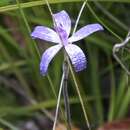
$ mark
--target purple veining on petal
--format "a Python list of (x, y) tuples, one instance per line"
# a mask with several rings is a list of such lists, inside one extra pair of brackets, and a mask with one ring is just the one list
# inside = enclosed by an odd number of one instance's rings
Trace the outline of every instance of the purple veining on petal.
[(56, 43), (60, 43), (60, 39), (57, 33), (53, 30), (47, 27), (41, 26), (36, 26), (34, 30), (31, 34), (31, 35), (33, 38), (37, 38), (47, 41)]
[(90, 24), (83, 27), (73, 34), (73, 36), (71, 36), (68, 40), (70, 43), (80, 40), (84, 38), (97, 31), (99, 31), (103, 30), (103, 27), (99, 24), (95, 23), (97, 24)]
[(71, 28), (71, 21), (69, 16), (66, 11), (62, 10), (64, 11), (60, 11), (59, 13), (53, 14), (53, 17), (56, 23), (56, 26), (62, 28), (65, 32), (66, 30), (67, 36), (69, 36)]
[(58, 33), (61, 40), (61, 42), (65, 47), (68, 43), (68, 39), (67, 34), (62, 28), (58, 27), (57, 26), (56, 30)]
[(82, 50), (77, 46), (72, 44), (68, 44), (69, 45), (65, 46), (65, 49), (69, 56), (73, 66), (74, 66), (75, 71), (77, 72), (81, 71), (86, 68), (87, 63), (86, 58)]
[(41, 59), (40, 66), (40, 71), (43, 76), (46, 75), (49, 64), (53, 58), (58, 52), (62, 47), (62, 45), (58, 44), (60, 45), (56, 45), (51, 47), (44, 52)]

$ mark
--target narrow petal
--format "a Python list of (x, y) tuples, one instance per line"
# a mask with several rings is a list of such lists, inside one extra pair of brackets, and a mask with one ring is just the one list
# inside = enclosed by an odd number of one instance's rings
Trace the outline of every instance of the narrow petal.
[(74, 42), (80, 40), (84, 38), (97, 31), (103, 30), (103, 27), (99, 24), (95, 23), (97, 24), (90, 24), (85, 26), (80, 29), (75, 33), (74, 32), (74, 36), (73, 34), (69, 39), (70, 44), (72, 42)]
[(61, 48), (63, 46), (59, 44), (60, 45), (56, 45), (51, 47), (44, 52), (41, 59), (40, 67), (40, 71), (43, 76), (46, 75), (49, 64), (53, 58)]
[(41, 26), (37, 26), (37, 28), (36, 26), (34, 30), (31, 34), (31, 35), (33, 38), (37, 38), (47, 41), (56, 43), (60, 43), (60, 39), (56, 32), (51, 29), (47, 27)]
[(53, 15), (54, 19), (56, 23), (56, 26), (59, 28), (61, 28), (66, 31), (67, 35), (68, 36), (69, 36), (71, 28), (71, 21), (69, 16), (66, 11), (62, 10), (64, 11), (60, 11), (60, 12)]
[(65, 49), (69, 56), (71, 60), (72, 64), (73, 65), (76, 72), (77, 72), (81, 71), (86, 68), (87, 63), (86, 58), (82, 50), (77, 46), (72, 44), (67, 44), (69, 45), (65, 46)]

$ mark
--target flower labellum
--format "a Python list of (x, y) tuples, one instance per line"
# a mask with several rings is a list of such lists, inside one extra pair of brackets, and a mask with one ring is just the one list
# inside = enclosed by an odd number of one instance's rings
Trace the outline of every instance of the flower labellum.
[(65, 10), (58, 12), (60, 13), (53, 14), (53, 16), (56, 26), (54, 26), (55, 30), (53, 30), (47, 27), (43, 26), (36, 26), (34, 30), (31, 34), (32, 38), (37, 38), (54, 43), (58, 43), (58, 44), (51, 47), (44, 52), (41, 59), (40, 66), (40, 71), (42, 75), (46, 75), (48, 68), (49, 64), (53, 58), (63, 46), (69, 57), (76, 72), (82, 71), (82, 70), (86, 68), (87, 63), (86, 58), (82, 50), (76, 45), (70, 44), (72, 43), (80, 40), (84, 38), (97, 31), (103, 30), (103, 27), (99, 24), (98, 23), (92, 24), (87, 25), (83, 27), (76, 32), (70, 37), (69, 36), (71, 29), (71, 21), (69, 16)]

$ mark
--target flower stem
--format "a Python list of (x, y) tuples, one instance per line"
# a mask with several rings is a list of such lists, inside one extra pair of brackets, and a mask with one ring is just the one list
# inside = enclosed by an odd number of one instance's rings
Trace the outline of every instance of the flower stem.
[(55, 114), (55, 118), (53, 126), (53, 130), (55, 130), (57, 121), (58, 113), (60, 104), (61, 94), (64, 80), (64, 73), (62, 76), (59, 92), (57, 102), (56, 110)]
[[(74, 76), (73, 70), (70, 63), (69, 59), (66, 53), (64, 51), (64, 58), (63, 67), (63, 71), (60, 87), (58, 98), (56, 110), (55, 119), (53, 127), (53, 130), (55, 130), (58, 114), (59, 107), (60, 103), (60, 100), (62, 88), (63, 88), (63, 93), (65, 105), (65, 108), (67, 120), (68, 130), (71, 130), (71, 120), (70, 109), (69, 102), (68, 89), (67, 84), (69, 72), (69, 68), (71, 69), (71, 73), (74, 80), (75, 86), (76, 84), (76, 89), (80, 100), (84, 115), (85, 115), (85, 117), (89, 130), (90, 130), (90, 127), (87, 115), (85, 109), (81, 95), (79, 90), (78, 85), (76, 81), (75, 74)], [(76, 30), (80, 17), (87, 2), (87, 0), (85, 0), (81, 8), (77, 18), (76, 23), (74, 28), (73, 33), (74, 34)], [(51, 15), (52, 15), (53, 23), (54, 21), (55, 26), (57, 26), (56, 23), (53, 18), (53, 14), (50, 6), (48, 0), (45, 0)]]
[[(55, 130), (58, 116), (58, 114), (60, 103), (61, 94), (62, 88), (64, 88), (63, 91), (64, 100), (65, 104), (65, 109), (66, 113), (67, 121), (66, 120), (65, 118), (65, 121), (67, 124), (68, 128), (68, 130), (71, 130), (71, 126), (70, 113), (69, 100), (68, 95), (67, 84), (67, 80), (66, 79), (68, 78), (68, 74), (66, 73), (66, 69), (64, 72), (64, 69), (68, 66), (64, 65), (65, 63), (64, 61), (63, 63), (63, 72), (61, 80), (60, 88), (58, 97), (57, 102), (56, 110), (55, 114), (55, 118), (53, 126), (53, 130)], [(53, 23), (54, 21), (55, 26), (57, 26), (55, 21), (53, 17), (53, 13), (51, 9), (51, 7), (48, 1), (49, 0), (45, 0), (49, 10), (52, 17)], [(61, 109), (62, 115), (63, 113)], [(59, 35), (58, 32), (57, 34)]]
[(71, 120), (70, 107), (69, 102), (68, 89), (67, 83), (68, 79), (69, 69), (68, 63), (66, 59), (66, 57), (63, 64), (63, 72), (65, 76), (64, 77), (63, 88), (63, 92), (65, 107), (66, 113), (67, 123), (68, 127), (67, 125), (68, 129), (69, 130), (71, 130)]

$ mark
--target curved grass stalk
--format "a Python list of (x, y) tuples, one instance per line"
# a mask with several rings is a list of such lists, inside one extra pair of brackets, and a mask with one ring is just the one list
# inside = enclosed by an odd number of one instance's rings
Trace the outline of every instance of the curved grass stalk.
[(123, 102), (120, 103), (123, 105), (121, 105), (116, 117), (118, 118), (122, 118), (127, 112), (128, 108), (129, 109), (130, 95), (130, 89), (128, 84), (127, 88), (128, 86), (128, 89), (123, 98)]
[[(21, 7), (20, 6), (19, 0), (16, 0), (17, 4), (18, 4), (20, 11), (21, 14), (25, 23), (26, 27), (27, 27), (28, 31), (30, 34), (31, 30), (29, 26), (26, 18), (24, 13)], [(47, 74), (47, 78), (51, 87), (52, 91), (56, 99), (57, 99), (57, 96), (55, 91), (54, 86), (50, 77), (49, 74)], [(39, 58), (40, 58), (40, 54), (37, 46), (36, 44), (35, 41), (33, 41), (34, 47), (36, 49), (36, 51)], [(45, 110), (42, 111), (46, 114), (47, 117), (49, 117), (51, 120), (52, 118), (50, 118), (50, 114), (48, 114), (48, 112)], [(51, 8), (50, 7), (48, 7), (49, 8), (49, 10), (51, 13), (52, 14)], [(62, 112), (62, 115), (65, 115), (63, 114), (63, 111), (61, 107), (61, 112)], [(59, 109), (59, 106), (58, 106), (58, 109)], [(52, 120), (55, 121), (55, 120)], [(65, 122), (66, 122), (66, 119)], [(46, 2), (48, 2), (46, 1)], [(57, 113), (58, 114), (58, 112)], [(57, 110), (58, 111), (58, 110)], [(48, 116), (49, 115), (49, 116)]]
[(78, 94), (79, 98), (82, 108), (83, 112), (85, 117), (86, 123), (88, 126), (89, 130), (91, 130), (88, 118), (85, 108), (83, 100), (78, 86), (76, 78), (74, 73), (70, 62), (69, 59), (68, 59), (70, 71), (73, 78), (76, 89), (76, 90)]
[(118, 109), (116, 111), (115, 107), (116, 109), (116, 105), (115, 105), (117, 101), (116, 100), (116, 89), (115, 85), (116, 87), (115, 83), (115, 79), (114, 75), (113, 64), (110, 58), (108, 59), (109, 61), (108, 60), (109, 64), (113, 65), (112, 66), (110, 72), (111, 77), (110, 75), (111, 79), (111, 88), (110, 92), (111, 90), (110, 94), (111, 92), (110, 98), (110, 100), (109, 104), (110, 104), (109, 108), (108, 121), (110, 122), (115, 118), (115, 114)]
[(77, 28), (79, 21), (80, 18), (85, 6), (87, 2), (87, 0), (85, 0), (82, 6), (81, 7), (79, 14), (78, 14), (76, 22), (73, 30), (72, 35), (74, 34)]
[[(19, 0), (16, 0), (17, 3), (19, 7), (21, 15), (22, 15), (24, 21), (29, 33), (31, 33), (31, 30), (29, 26), (26, 18), (23, 11), (22, 10), (20, 6)], [(38, 56), (40, 59), (40, 54), (37, 46), (35, 42), (33, 41), (34, 46), (36, 50)], [(51, 87), (54, 88), (52, 81), (49, 75), (47, 75), (47, 77)], [(55, 92), (54, 94), (56, 95)]]
[[(17, 4), (19, 8), (20, 13), (23, 19), (29, 34), (31, 33), (31, 29), (30, 28), (27, 20), (23, 11), (19, 2), (19, 0), (16, 0)], [(38, 56), (39, 59), (40, 57), (40, 53), (36, 44), (34, 40), (33, 43), (33, 45), (35, 49)]]
[[(73, 71), (71, 64), (68, 58), (67, 57), (68, 64), (69, 62), (69, 67), (74, 81), (75, 87), (76, 85), (76, 90), (78, 94), (81, 104), (83, 111), (85, 117), (86, 123), (88, 126), (89, 130), (91, 129), (90, 126), (89, 119), (88, 121), (87, 111), (86, 113), (85, 108), (82, 97), (80, 93), (80, 91), (77, 83), (76, 78)], [(72, 35), (74, 34), (77, 28), (77, 26), (79, 22), (79, 20), (83, 11), (86, 4), (88, 0), (85, 0), (81, 7), (81, 8), (76, 21)]]
[[(45, 0), (43, 3), (43, 0), (36, 0), (38, 1), (34, 1), (22, 3), (20, 4), (21, 8), (27, 8), (43, 5), (45, 5), (46, 4)], [(19, 6), (16, 4), (12, 5), (9, 5), (1, 7), (0, 8), (0, 12), (3, 12), (15, 10), (19, 9)], [(53, 4), (60, 3), (64, 3), (77, 2), (81, 2), (85, 0), (49, 0), (49, 3)], [(130, 3), (130, 1), (128, 0), (88, 0), (90, 1), (105, 2), (110, 2), (125, 3)]]
[[(16, 0), (17, 3), (22, 17), (24, 21), (26, 26), (29, 33), (30, 35), (31, 31), (31, 30), (29, 26), (28, 22), (22, 9), (20, 5), (19, 0)], [(54, 89), (53, 90), (54, 86), (50, 77), (48, 73), (47, 75), (47, 78), (51, 87), (54, 94), (56, 97), (56, 93)], [(35, 49), (39, 59), (40, 59), (40, 54), (37, 46), (35, 42), (36, 41), (33, 41), (34, 49)], [(49, 117), (46, 111), (42, 111), (48, 116)]]

